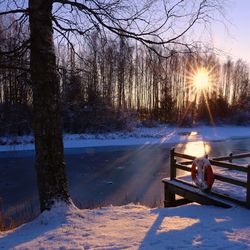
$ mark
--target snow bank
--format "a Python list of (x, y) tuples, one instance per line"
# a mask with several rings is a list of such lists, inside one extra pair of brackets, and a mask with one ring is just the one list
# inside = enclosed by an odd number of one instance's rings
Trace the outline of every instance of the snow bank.
[(194, 203), (193, 204), (174, 208), (162, 209), (164, 208), (152, 209), (141, 206), (132, 204), (119, 207), (108, 207), (91, 210), (80, 210), (74, 207), (66, 207), (61, 204), (57, 204), (56, 207), (49, 212), (45, 212), (33, 221), (22, 226), (12, 231), (5, 232), (0, 234), (0, 249), (113, 249), (204, 249), (250, 249), (250, 210), (242, 208), (236, 207), (229, 209), (218, 208), (211, 206), (201, 206)]
[[(165, 126), (159, 126), (155, 128), (138, 128), (132, 132), (122, 132), (102, 134), (64, 134), (64, 147), (67, 148), (93, 147), (106, 146), (123, 146), (132, 145), (155, 144), (175, 143), (182, 142), (198, 141), (203, 140), (203, 141), (222, 140), (235, 137), (250, 137), (250, 127), (229, 126), (221, 127), (216, 127), (204, 126), (193, 128), (177, 128)], [(4, 145), (0, 145), (0, 151), (34, 150), (33, 137), (31, 136), (22, 136), (20, 137), (8, 137), (10, 138), (2, 137), (0, 140)]]

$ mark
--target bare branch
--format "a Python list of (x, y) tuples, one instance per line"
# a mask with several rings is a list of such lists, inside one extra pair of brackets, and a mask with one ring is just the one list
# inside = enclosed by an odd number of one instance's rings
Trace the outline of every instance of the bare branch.
[[(147, 22), (145, 16), (143, 19), (140, 15), (145, 12), (145, 7), (126, 18), (116, 17), (109, 8), (112, 7), (108, 4), (97, 1), (91, 1), (95, 4), (95, 8), (93, 5), (76, 1), (64, 0), (54, 0), (54, 3), (60, 3), (64, 6), (70, 6), (75, 14), (80, 16), (81, 13), (95, 20), (91, 19), (94, 24), (96, 22), (106, 29), (119, 36), (122, 36), (140, 41), (144, 44), (153, 45), (159, 45), (176, 44), (186, 46), (185, 42), (180, 42), (179, 39), (189, 32), (196, 23), (200, 20), (205, 21), (209, 19), (209, 15), (205, 13), (210, 9), (214, 9), (218, 6), (214, 4), (209, 5), (210, 0), (200, 0), (199, 5), (195, 4), (194, 10), (190, 5), (188, 11), (184, 9), (182, 14), (180, 14), (174, 12), (183, 7), (180, 5), (187, 1), (183, 0), (180, 0), (168, 8), (164, 3), (165, 12), (165, 16), (159, 25), (156, 26), (147, 31), (145, 30), (148, 25), (145, 27), (144, 31), (141, 31), (140, 26), (140, 22), (137, 23), (135, 20), (150, 23), (149, 21)], [(183, 29), (179, 29), (176, 33), (173, 29), (173, 21), (177, 18), (186, 18), (190, 18), (186, 25)], [(170, 30), (172, 28), (172, 33), (170, 38), (166, 38), (166, 31)], [(130, 26), (133, 22), (137, 28), (138, 32), (133, 31)], [(118, 8), (116, 1), (113, 5)], [(77, 27), (71, 30), (77, 31)], [(174, 19), (171, 22), (170, 19)]]
[(0, 55), (6, 55), (21, 54), (25, 53), (29, 48), (30, 46), (30, 39), (27, 40), (22, 42), (21, 41), (21, 45), (14, 48), (10, 50), (6, 51), (1, 50), (1, 47), (0, 50)]
[(29, 12), (29, 10), (27, 9), (14, 9), (16, 10), (11, 10), (0, 12), (0, 16), (11, 14), (28, 14)]

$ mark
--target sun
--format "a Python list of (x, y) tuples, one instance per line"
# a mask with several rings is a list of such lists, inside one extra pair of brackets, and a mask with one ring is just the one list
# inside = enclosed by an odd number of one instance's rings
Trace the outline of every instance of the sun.
[(198, 90), (204, 90), (209, 87), (210, 80), (209, 75), (209, 71), (205, 68), (199, 68), (195, 73), (193, 77), (193, 83), (194, 87)]

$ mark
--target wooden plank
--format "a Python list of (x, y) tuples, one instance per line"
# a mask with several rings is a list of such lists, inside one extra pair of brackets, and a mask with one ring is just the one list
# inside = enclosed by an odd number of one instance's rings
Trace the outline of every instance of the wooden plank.
[[(235, 170), (243, 172), (247, 172), (247, 170), (245, 166), (230, 163), (216, 160), (213, 158), (214, 159), (209, 159), (210, 163), (213, 165), (220, 167), (227, 168), (233, 170)], [(186, 159), (193, 160), (196, 158), (196, 157), (180, 153), (176, 152), (174, 152), (174, 156), (175, 156)], [(229, 156), (225, 158), (228, 159), (230, 159), (230, 156)], [(247, 154), (249, 153), (245, 154), (244, 155), (249, 155)], [(244, 154), (240, 154), (242, 155)], [(218, 159), (217, 157), (216, 159)]]
[(192, 202), (192, 201), (189, 200), (184, 198), (180, 198), (182, 199), (175, 200), (172, 204), (172, 202), (170, 203), (166, 201), (164, 201), (164, 207), (175, 207), (183, 205), (185, 205)]
[(217, 161), (209, 159), (209, 160), (212, 165), (220, 167), (229, 169), (234, 170), (240, 171), (243, 172), (247, 172), (247, 168), (241, 165), (234, 164), (222, 161)]
[[(210, 163), (213, 165), (215, 166), (222, 167), (223, 164), (224, 169), (225, 168), (229, 168), (233, 170), (237, 170), (243, 172), (247, 172), (247, 168), (242, 166), (230, 164), (231, 163), (222, 162), (218, 162), (219, 164), (215, 165), (216, 164), (212, 164), (213, 163), (215, 162), (210, 160)], [(181, 169), (185, 171), (191, 172), (191, 168), (180, 164), (181, 163), (176, 163), (176, 168)], [(219, 163), (223, 163), (221, 164)]]
[(250, 157), (250, 153), (244, 153), (240, 154), (236, 154), (234, 155), (232, 154), (231, 156), (231, 154), (228, 156), (222, 157), (218, 157), (212, 158), (212, 160), (219, 161), (229, 160), (234, 159), (238, 159), (243, 158)]
[[(210, 194), (222, 199), (227, 200), (231, 202), (235, 203), (242, 206), (246, 206), (246, 202), (243, 201), (235, 198), (231, 197), (228, 195), (223, 194), (212, 191), (211, 190)], [(190, 183), (183, 180), (177, 179), (174, 181), (180, 182), (188, 186), (193, 188), (194, 187), (193, 184)]]
[[(247, 187), (247, 183), (243, 181), (242, 181), (232, 178), (224, 176), (223, 176), (219, 174), (214, 173), (214, 178), (221, 181), (229, 183), (235, 185), (243, 187), (247, 188), (245, 187)], [(176, 163), (176, 168), (189, 172), (191, 172), (191, 168), (180, 164)]]
[(246, 206), (246, 202), (243, 201), (229, 196), (229, 195), (218, 193), (211, 191), (211, 194), (219, 198), (230, 201), (231, 202), (235, 203), (241, 206)]
[(192, 165), (193, 161), (182, 161), (178, 163), (182, 164), (180, 165)]
[(182, 165), (178, 163), (175, 164), (176, 168), (189, 172), (191, 172), (191, 168), (184, 165)]
[(185, 159), (194, 160), (196, 157), (184, 154), (176, 152), (174, 152), (174, 155), (178, 157), (184, 158)]
[(247, 188), (245, 187), (247, 187), (247, 183), (243, 181), (238, 180), (233, 178), (228, 178), (230, 177), (223, 176), (219, 174), (214, 174), (215, 179), (225, 182), (235, 185), (243, 187)]
[(189, 190), (177, 185), (174, 181), (169, 181), (167, 186), (165, 187), (170, 191), (168, 192), (174, 193), (185, 198), (185, 199), (205, 205), (216, 205), (221, 207), (228, 208), (233, 207), (228, 203), (223, 201), (208, 195), (201, 193), (197, 188), (193, 188), (193, 190)]

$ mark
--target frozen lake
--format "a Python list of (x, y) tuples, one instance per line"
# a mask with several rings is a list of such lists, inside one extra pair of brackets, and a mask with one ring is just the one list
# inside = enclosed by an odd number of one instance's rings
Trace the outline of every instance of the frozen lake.
[[(172, 147), (175, 147), (177, 151), (197, 156), (202, 155), (205, 149), (209, 156), (227, 155), (232, 152), (237, 153), (250, 151), (250, 138), (245, 139), (230, 139), (221, 141), (207, 142), (201, 141), (175, 144), (167, 144), (131, 146), (114, 146), (106, 147), (65, 149), (65, 158), (67, 165), (67, 174), (70, 193), (73, 200), (77, 205), (83, 208), (91, 208), (106, 205), (120, 205), (130, 203), (140, 203), (151, 207), (162, 206), (163, 200), (163, 186), (161, 183), (161, 179), (169, 176), (169, 152)], [(38, 194), (36, 184), (36, 177), (34, 165), (34, 151), (21, 151), (17, 152), (0, 152), (0, 197), (1, 211), (5, 214), (12, 215), (17, 214), (28, 207), (32, 209), (34, 214), (38, 213)]]

